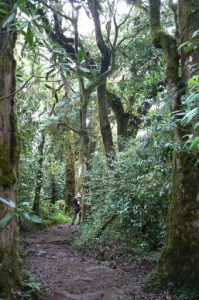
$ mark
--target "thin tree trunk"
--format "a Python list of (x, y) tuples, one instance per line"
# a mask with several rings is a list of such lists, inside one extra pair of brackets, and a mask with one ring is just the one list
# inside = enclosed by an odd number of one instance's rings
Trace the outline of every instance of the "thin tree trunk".
[[(14, 113), (14, 95), (16, 88), (15, 75), (16, 63), (14, 59), (14, 51), (16, 39), (16, 32), (12, 23), (12, 31), (10, 27), (0, 28), (0, 197), (16, 202), (16, 180), (17, 174), (18, 154), (16, 138), (16, 123)], [(5, 295), (9, 293), (10, 289), (15, 287), (18, 269), (17, 250), (17, 246), (16, 239), (17, 235), (16, 230), (16, 221), (12, 220), (8, 224), (5, 229), (0, 232), (0, 288), (1, 294), (0, 296), (4, 298)], [(12, 213), (12, 209), (4, 204), (0, 203), (0, 220), (8, 214)], [(9, 7), (12, 3), (12, 1), (4, 1), (5, 6), (4, 10), (7, 9), (9, 14)], [(0, 13), (0, 24), (2, 24), (5, 14)]]
[[(157, 277), (162, 284), (167, 284), (170, 282), (181, 288), (198, 288), (199, 270), (199, 232), (198, 228), (199, 220), (199, 205), (198, 201), (199, 189), (199, 173), (197, 167), (197, 154), (183, 149), (184, 144), (186, 140), (183, 138), (187, 129), (177, 125), (174, 134), (174, 139), (181, 149), (176, 152), (173, 159), (173, 174), (172, 195), (169, 212), (168, 221), (168, 231), (167, 240), (162, 252), (156, 271)], [(181, 96), (182, 92), (178, 88), (179, 77), (178, 74), (179, 63), (178, 62), (180, 57), (182, 79), (186, 85), (191, 76), (190, 69), (191, 64), (199, 63), (198, 49), (192, 53), (182, 50), (179, 57), (177, 49), (177, 41), (162, 30), (160, 23), (160, 0), (150, 0), (150, 10), (151, 28), (154, 46), (163, 48), (167, 60), (166, 77), (168, 90), (172, 98), (171, 103), (171, 111), (173, 112), (181, 108)], [(179, 0), (178, 5), (178, 20), (180, 41), (181, 43), (190, 39), (194, 31), (198, 29), (199, 9), (199, 1)]]
[(56, 185), (55, 176), (53, 175), (51, 175), (51, 204), (55, 205), (53, 204), (55, 204), (57, 199), (56, 198)]
[(39, 215), (40, 211), (40, 200), (41, 190), (43, 183), (43, 158), (44, 152), (45, 136), (42, 134), (40, 143), (38, 147), (38, 166), (36, 179), (35, 188), (35, 193), (33, 205), (33, 212), (38, 215)]
[(84, 83), (82, 78), (79, 78), (80, 94), (80, 145), (79, 156), (77, 180), (76, 191), (80, 193), (82, 198), (82, 208), (83, 212), (82, 216), (83, 220), (85, 219), (86, 211), (86, 207), (84, 201), (84, 183), (85, 173), (87, 169), (88, 160), (89, 152), (89, 138), (87, 130), (87, 123), (86, 125), (87, 119), (87, 112), (90, 94), (88, 94), (84, 87)]

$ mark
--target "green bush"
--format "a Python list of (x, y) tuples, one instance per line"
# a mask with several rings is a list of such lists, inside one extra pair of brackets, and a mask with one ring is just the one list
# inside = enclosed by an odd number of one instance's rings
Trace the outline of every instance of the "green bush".
[(82, 242), (86, 242), (101, 236), (106, 239), (111, 238), (130, 241), (136, 246), (142, 248), (154, 248), (161, 246), (165, 233), (165, 225), (168, 201), (168, 194), (170, 186), (169, 180), (171, 173), (171, 163), (170, 159), (173, 146), (170, 142), (160, 141), (152, 141), (148, 135), (146, 147), (146, 137), (135, 143), (128, 143), (124, 152), (120, 153), (110, 166), (108, 166), (105, 158), (99, 154), (94, 155), (92, 161), (92, 169), (87, 173), (86, 184), (86, 203), (88, 207), (88, 213), (86, 222), (82, 227)]
[(54, 224), (59, 223), (57, 224), (62, 224), (71, 222), (71, 217), (65, 214), (63, 204), (63, 200), (59, 200), (54, 204), (52, 204), (48, 201), (43, 202), (41, 206), (41, 213), (43, 221), (43, 223), (42, 221), (44, 227), (48, 227)]

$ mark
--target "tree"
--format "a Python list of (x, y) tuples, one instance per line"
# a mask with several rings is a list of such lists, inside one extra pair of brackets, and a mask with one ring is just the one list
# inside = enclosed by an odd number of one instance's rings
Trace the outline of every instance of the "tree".
[(65, 210), (67, 211), (71, 208), (71, 204), (75, 194), (75, 160), (74, 141), (73, 133), (72, 132), (68, 132), (68, 133), (66, 136), (66, 140), (67, 144), (66, 149), (66, 165), (65, 163), (66, 171), (66, 176), (65, 201)]
[[(198, 154), (195, 152), (187, 151), (185, 147), (186, 138), (184, 136), (187, 131), (191, 132), (192, 128), (183, 128), (176, 120), (176, 125), (174, 131), (174, 142), (178, 145), (178, 149), (175, 153), (173, 159), (172, 195), (170, 205), (168, 221), (168, 233), (166, 243), (163, 249), (156, 271), (156, 274), (162, 284), (172, 282), (179, 287), (198, 288), (199, 268), (199, 242), (198, 219), (199, 211), (198, 198), (199, 188), (198, 184), (199, 180), (197, 165)], [(192, 74), (190, 63), (194, 65), (199, 63), (199, 49), (193, 49), (188, 51), (182, 44), (190, 40), (194, 32), (198, 29), (199, 5), (199, 1), (179, 0), (176, 5), (173, 1), (169, 1), (171, 10), (173, 10), (176, 22), (176, 36), (169, 35), (161, 26), (161, 18), (160, 14), (161, 0), (150, 0), (150, 18), (152, 39), (155, 47), (163, 49), (166, 59), (166, 77), (167, 89), (171, 100), (170, 101), (171, 112), (174, 114), (178, 111), (183, 109), (183, 96), (189, 95), (189, 90), (187, 86), (187, 81), (191, 78)], [(179, 42), (182, 46), (179, 52), (178, 48)]]
[[(16, 89), (16, 81), (15, 76), (16, 62), (14, 58), (14, 51), (16, 40), (16, 31), (12, 21), (15, 17), (15, 12), (12, 13), (12, 18), (5, 20), (5, 14), (8, 14), (12, 9), (12, 1), (6, 0), (4, 3), (4, 9), (0, 11), (0, 197), (6, 199), (16, 202), (16, 187), (17, 171), (18, 157), (17, 142), (16, 123), (14, 111), (14, 101)], [(16, 279), (17, 263), (16, 240), (16, 220), (12, 219), (4, 230), (0, 232), (0, 289), (3, 294), (6, 293), (6, 290), (13, 286)], [(12, 208), (0, 203), (0, 218), (6, 218), (6, 216)]]
[[(99, 120), (102, 137), (106, 155), (111, 157), (111, 154), (114, 150), (111, 130), (110, 123), (108, 118), (106, 100), (106, 77), (105, 79), (101, 81), (97, 87), (98, 108), (99, 110)], [(111, 63), (111, 59), (113, 55), (113, 53), (109, 47), (107, 45), (104, 40), (102, 33), (100, 20), (99, 13), (99, 5), (98, 1), (94, 0), (91, 1), (89, 1), (89, 8), (91, 12), (95, 27), (97, 45), (100, 51), (101, 55), (100, 70), (99, 75), (103, 75), (104, 73), (108, 71)]]
[(37, 172), (35, 186), (35, 193), (33, 205), (33, 212), (39, 215), (40, 211), (40, 197), (41, 191), (43, 184), (43, 167), (44, 153), (45, 135), (42, 133), (40, 142), (38, 146), (38, 154), (37, 152), (38, 159)]

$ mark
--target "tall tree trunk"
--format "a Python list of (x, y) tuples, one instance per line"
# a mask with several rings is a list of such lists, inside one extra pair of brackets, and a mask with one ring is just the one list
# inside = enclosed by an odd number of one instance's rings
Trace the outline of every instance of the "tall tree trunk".
[[(177, 287), (198, 288), (199, 270), (199, 232), (198, 228), (199, 220), (199, 204), (198, 202), (199, 188), (198, 184), (199, 180), (199, 173), (197, 167), (197, 154), (183, 149), (185, 141), (183, 137), (187, 130), (177, 125), (174, 134), (174, 141), (178, 144), (180, 149), (175, 154), (173, 160), (173, 176), (172, 195), (169, 212), (168, 223), (168, 231), (167, 240), (162, 252), (156, 271), (156, 274), (162, 284), (174, 283)], [(179, 57), (177, 49), (177, 41), (162, 30), (160, 23), (160, 0), (150, 0), (150, 10), (151, 28), (154, 46), (162, 48), (166, 56), (167, 62), (166, 73), (167, 87), (171, 97), (171, 111), (173, 112), (181, 108), (181, 97), (182, 91), (178, 90), (179, 75), (178, 77), (179, 58), (181, 62), (181, 69), (182, 79), (186, 85), (191, 76), (190, 69), (191, 64), (199, 63), (198, 50), (192, 53), (182, 50)], [(199, 2), (194, 0), (179, 0), (178, 5), (178, 15), (179, 35), (181, 43), (190, 39), (194, 31), (198, 29), (199, 9)]]
[(65, 206), (65, 212), (68, 212), (71, 207), (72, 203), (73, 198), (74, 200), (75, 194), (75, 153), (73, 144), (72, 139), (72, 134), (70, 134), (68, 143), (67, 148), (66, 167), (66, 179)]
[[(15, 74), (16, 63), (14, 59), (14, 51), (16, 39), (16, 32), (12, 23), (12, 31), (10, 27), (0, 28), (0, 197), (16, 202), (16, 181), (17, 173), (18, 155), (16, 139), (16, 131), (14, 111), (14, 94), (16, 89)], [(5, 296), (11, 288), (15, 288), (16, 272), (18, 267), (17, 262), (16, 227), (16, 220), (12, 220), (0, 233), (0, 298)], [(0, 219), (11, 213), (12, 209), (4, 204), (0, 203)], [(4, 1), (4, 10), (9, 8), (12, 1)], [(0, 24), (2, 24), (4, 15), (0, 11)]]
[[(105, 79), (98, 85), (97, 90), (98, 107), (99, 113), (99, 120), (101, 133), (104, 146), (106, 155), (108, 157), (112, 157), (114, 150), (114, 146), (113, 142), (111, 129), (110, 124), (108, 117), (106, 99), (105, 94), (106, 96), (106, 79)], [(89, 2), (89, 8), (91, 12), (95, 27), (95, 32), (97, 44), (101, 54), (101, 59), (99, 76), (100, 76), (106, 72), (109, 68), (111, 63), (111, 59), (112, 53), (111, 51), (104, 41), (101, 29), (101, 25), (100, 20), (98, 9), (98, 2), (95, 0)]]
[(85, 218), (86, 212), (86, 207), (84, 201), (84, 183), (85, 173), (87, 169), (89, 152), (89, 138), (87, 130), (87, 123), (86, 125), (87, 119), (87, 112), (90, 94), (86, 91), (84, 87), (84, 83), (82, 78), (79, 78), (80, 94), (80, 146), (79, 155), (78, 170), (77, 179), (76, 192), (80, 192), (82, 199), (83, 219)]
[[(110, 123), (108, 117), (107, 107), (105, 95), (106, 93), (106, 82), (102, 83), (97, 87), (98, 111), (99, 109), (99, 120), (101, 133), (104, 147), (105, 151), (107, 157), (111, 157), (113, 153), (114, 149), (113, 141), (112, 136), (111, 128)], [(105, 72), (101, 72), (102, 75)]]
[(43, 183), (43, 158), (44, 152), (45, 136), (42, 134), (40, 143), (38, 147), (38, 166), (36, 178), (35, 189), (35, 193), (33, 205), (33, 212), (38, 215), (39, 215), (40, 211), (40, 200), (41, 190)]

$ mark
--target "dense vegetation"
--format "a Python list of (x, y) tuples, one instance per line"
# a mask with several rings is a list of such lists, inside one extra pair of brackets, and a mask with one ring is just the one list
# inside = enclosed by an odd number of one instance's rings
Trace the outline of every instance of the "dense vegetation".
[[(147, 251), (163, 249), (156, 269), (153, 274), (161, 287), (173, 286), (198, 292), (199, 267), (198, 196), (199, 105), (199, 3), (195, 0), (184, 0), (114, 1), (93, 0), (81, 1), (6, 0), (0, 3), (0, 217), (0, 296), (4, 296), (20, 282), (17, 243), (17, 225), (26, 230), (34, 227), (28, 221), (40, 223), (40, 228), (56, 222), (69, 222), (71, 214), (71, 203), (76, 193), (80, 192), (83, 197), (83, 221), (81, 227), (81, 247), (113, 240), (134, 249)], [(92, 24), (83, 30), (82, 22)], [(10, 273), (8, 264), (13, 266)]]

